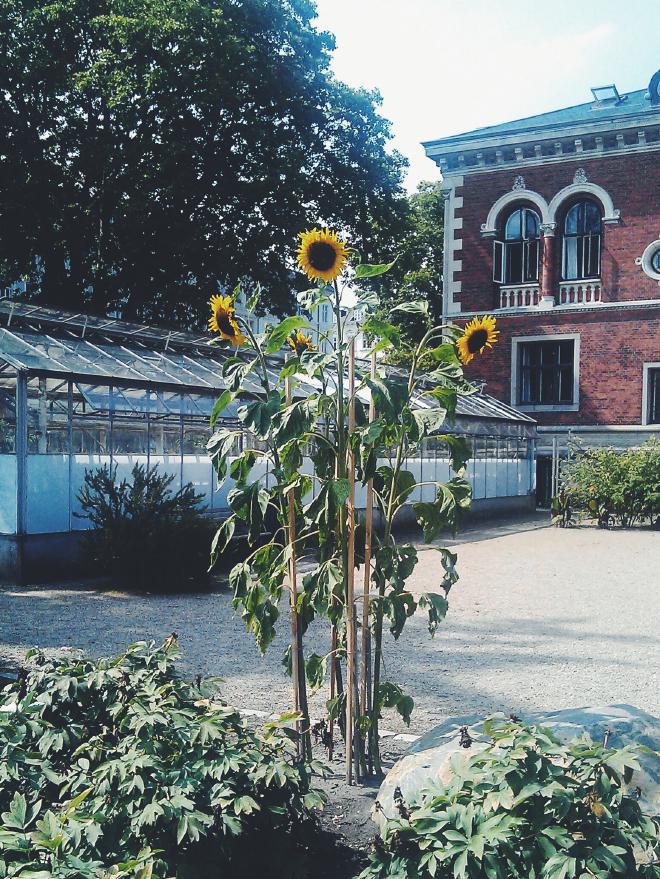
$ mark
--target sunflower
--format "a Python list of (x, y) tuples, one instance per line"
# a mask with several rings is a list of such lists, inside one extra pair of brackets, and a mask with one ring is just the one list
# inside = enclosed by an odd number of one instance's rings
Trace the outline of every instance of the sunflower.
[(489, 315), (482, 317), (475, 317), (465, 326), (462, 334), (456, 342), (460, 359), (464, 365), (468, 365), (477, 353), (482, 353), (486, 346), (490, 348), (497, 340), (499, 332), (496, 328), (496, 319)]
[(311, 341), (311, 337), (305, 335), (298, 329), (288, 337), (288, 343), (297, 356), (301, 356), (305, 351), (311, 351), (316, 349), (316, 347)]
[(305, 271), (310, 280), (319, 280), (330, 282), (336, 279), (342, 272), (347, 262), (347, 248), (345, 243), (339, 239), (336, 233), (327, 229), (320, 230), (315, 228), (299, 234), (301, 241), (297, 255), (298, 264), (301, 270)]
[(211, 314), (208, 324), (211, 331), (219, 333), (222, 339), (228, 340), (238, 347), (246, 342), (246, 338), (241, 332), (235, 317), (235, 309), (232, 303), (232, 298), (228, 296), (213, 295), (210, 300)]

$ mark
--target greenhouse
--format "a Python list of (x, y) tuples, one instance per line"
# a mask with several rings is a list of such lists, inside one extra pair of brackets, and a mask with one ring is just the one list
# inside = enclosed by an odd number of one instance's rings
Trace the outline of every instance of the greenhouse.
[[(114, 467), (119, 478), (129, 475), (136, 462), (154, 466), (175, 476), (174, 488), (190, 482), (204, 495), (209, 512), (220, 517), (226, 509), (230, 479), (219, 488), (205, 448), (209, 435), (209, 417), (217, 395), (223, 388), (222, 365), (228, 351), (210, 346), (208, 336), (134, 325), (122, 321), (62, 312), (25, 303), (1, 302), (0, 307), (0, 577), (19, 580), (70, 573), (75, 567), (79, 535), (87, 526), (77, 499), (86, 471), (106, 465)], [(482, 393), (460, 399), (456, 421), (445, 429), (468, 436), (474, 452), (467, 471), (474, 490), (474, 509), (523, 509), (533, 504), (536, 423), (531, 418)], [(430, 438), (410, 467), (417, 467), (423, 481), (450, 478), (446, 446)], [(239, 443), (243, 448), (252, 439), (244, 433)], [(281, 364), (273, 360), (273, 377)], [(227, 417), (235, 419), (237, 403)], [(433, 491), (430, 485), (417, 492)]]

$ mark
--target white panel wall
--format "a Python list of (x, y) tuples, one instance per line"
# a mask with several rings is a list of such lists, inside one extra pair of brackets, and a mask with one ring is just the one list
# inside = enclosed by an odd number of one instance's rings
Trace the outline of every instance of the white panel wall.
[(17, 527), (17, 474), (16, 455), (0, 455), (0, 534), (15, 534)]

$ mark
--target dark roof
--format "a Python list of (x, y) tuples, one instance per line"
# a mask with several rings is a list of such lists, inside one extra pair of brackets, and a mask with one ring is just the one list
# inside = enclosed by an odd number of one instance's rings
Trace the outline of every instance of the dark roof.
[(647, 89), (641, 89), (621, 95), (621, 99), (617, 104), (606, 102), (600, 103), (592, 101), (495, 125), (480, 128), (443, 138), (425, 142), (424, 146), (442, 143), (448, 145), (455, 141), (459, 142), (531, 131), (538, 132), (545, 129), (557, 130), (582, 124), (605, 123), (623, 121), (628, 117), (636, 118), (645, 113), (660, 113), (660, 107), (650, 102)]

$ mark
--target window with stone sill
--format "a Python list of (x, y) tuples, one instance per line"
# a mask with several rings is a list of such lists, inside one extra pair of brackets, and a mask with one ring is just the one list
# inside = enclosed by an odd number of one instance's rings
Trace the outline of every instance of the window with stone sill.
[(495, 240), (493, 246), (493, 277), (495, 282), (503, 285), (537, 283), (539, 275), (540, 245), (540, 218), (536, 212), (526, 207), (518, 207), (509, 214), (504, 222), (502, 240)]
[(518, 344), (517, 405), (570, 405), (574, 403), (574, 340), (555, 340), (522, 342)]
[(600, 268), (602, 237), (602, 222), (601, 211), (594, 201), (582, 200), (572, 205), (567, 212), (563, 224), (562, 247), (562, 280), (569, 281), (575, 280), (596, 279), (600, 277)]
[(647, 403), (646, 424), (660, 424), (660, 367), (649, 369), (647, 373)]

